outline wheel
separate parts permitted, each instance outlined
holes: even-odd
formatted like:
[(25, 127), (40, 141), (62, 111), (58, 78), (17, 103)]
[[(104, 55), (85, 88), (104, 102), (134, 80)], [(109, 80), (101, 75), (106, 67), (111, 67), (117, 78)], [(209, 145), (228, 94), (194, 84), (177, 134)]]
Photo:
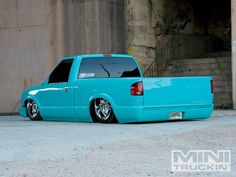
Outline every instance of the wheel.
[(27, 114), (30, 119), (34, 121), (42, 120), (42, 118), (39, 111), (38, 105), (32, 100), (28, 100), (27, 104), (26, 105)]
[(93, 110), (96, 121), (103, 123), (113, 123), (117, 122), (117, 120), (112, 109), (111, 105), (108, 101), (101, 98), (99, 99), (95, 99), (93, 103)]

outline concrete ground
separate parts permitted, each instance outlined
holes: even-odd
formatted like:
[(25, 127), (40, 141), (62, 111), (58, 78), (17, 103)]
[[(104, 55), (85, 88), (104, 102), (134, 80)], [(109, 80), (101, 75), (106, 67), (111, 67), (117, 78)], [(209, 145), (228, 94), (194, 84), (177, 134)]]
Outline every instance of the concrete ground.
[[(57, 177), (63, 176), (72, 177), (80, 176), (83, 177), (128, 177), (177, 176), (229, 176), (236, 177), (236, 111), (215, 111), (211, 119), (195, 121), (166, 122), (158, 123), (132, 124), (110, 124), (88, 123), (56, 122), (43, 121), (39, 122), (35, 122), (15, 116), (4, 116), (0, 117), (0, 176), (40, 177), (44, 176)], [(171, 172), (171, 150), (176, 149), (184, 150), (205, 149), (215, 150), (226, 149), (232, 150), (232, 157), (231, 172)]]

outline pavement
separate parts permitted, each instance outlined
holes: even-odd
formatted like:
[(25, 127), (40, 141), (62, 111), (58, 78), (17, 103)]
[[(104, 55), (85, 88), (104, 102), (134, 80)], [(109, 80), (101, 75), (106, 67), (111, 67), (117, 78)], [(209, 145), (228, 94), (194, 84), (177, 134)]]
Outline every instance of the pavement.
[[(32, 121), (16, 116), (0, 116), (0, 177), (41, 177), (45, 176), (54, 177), (124, 177), (181, 176), (181, 177), (190, 176), (210, 176), (219, 177), (236, 176), (236, 111), (214, 111), (213, 115), (210, 119), (191, 121), (159, 122), (151, 123), (127, 124), (110, 124), (90, 123), (68, 122)], [(185, 151), (192, 150), (231, 150), (231, 172), (175, 172), (171, 171), (171, 151), (177, 149)]]

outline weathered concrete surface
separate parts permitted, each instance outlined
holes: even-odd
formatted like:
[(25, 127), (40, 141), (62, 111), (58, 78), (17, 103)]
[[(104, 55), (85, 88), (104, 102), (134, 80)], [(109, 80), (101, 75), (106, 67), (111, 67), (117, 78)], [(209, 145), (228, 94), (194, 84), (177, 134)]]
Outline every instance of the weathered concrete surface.
[(34, 84), (42, 82), (46, 75), (56, 62), (54, 54), (53, 39), (53, 16), (54, 8), (50, 0), (39, 0), (41, 1), (33, 0), (0, 0), (0, 77), (0, 112), (16, 112), (20, 103), (20, 98), (22, 90)]
[(232, 92), (233, 104), (233, 108), (236, 109), (236, 0), (231, 0), (231, 8), (232, 6), (231, 15), (231, 20), (232, 22), (231, 21), (232, 29)]
[(70, 0), (68, 1), (62, 1), (65, 3), (62, 4), (63, 8), (64, 17), (63, 21), (64, 25), (64, 36), (65, 54), (68, 55), (80, 53), (124, 53), (125, 51), (124, 14), (124, 0), (76, 0)]
[[(49, 122), (44, 121), (40, 122), (33, 122), (16, 116), (10, 117), (0, 117), (0, 176), (9, 177), (19, 177), (32, 176), (37, 177), (46, 176), (57, 177), (64, 176), (71, 177), (77, 176), (88, 177), (95, 176), (131, 177), (158, 176), (162, 177), (169, 176), (179, 176), (183, 177), (192, 176), (213, 176), (211, 177), (220, 176), (236, 177), (236, 146), (235, 142), (236, 126), (236, 111), (215, 111), (213, 117), (209, 119), (197, 121), (170, 122), (139, 124), (107, 124), (89, 123)], [(170, 171), (171, 159), (171, 150), (175, 149), (184, 150), (199, 150), (203, 149), (216, 150), (221, 150), (228, 149), (232, 151), (232, 171), (227, 173), (215, 172), (202, 172), (174, 173)]]
[(54, 66), (62, 57), (67, 56), (84, 53), (124, 53), (125, 49), (124, 30), (124, 4), (123, 0), (57, 0), (0, 0), (0, 84), (0, 113), (7, 112), (16, 112), (20, 104), (20, 97), (23, 90), (33, 85), (42, 83)]
[[(153, 28), (152, 19), (152, 10), (150, 4), (151, 1), (145, 0), (126, 0), (126, 5), (125, 3), (126, 11), (125, 9), (126, 15), (126, 19), (125, 17), (126, 25), (126, 35), (127, 37), (126, 46), (128, 53), (132, 55), (137, 59), (141, 66), (141, 69), (145, 70), (155, 58), (156, 37), (155, 36), (155, 28)], [(158, 7), (159, 6), (155, 6), (155, 8)], [(161, 5), (160, 8), (162, 8)]]

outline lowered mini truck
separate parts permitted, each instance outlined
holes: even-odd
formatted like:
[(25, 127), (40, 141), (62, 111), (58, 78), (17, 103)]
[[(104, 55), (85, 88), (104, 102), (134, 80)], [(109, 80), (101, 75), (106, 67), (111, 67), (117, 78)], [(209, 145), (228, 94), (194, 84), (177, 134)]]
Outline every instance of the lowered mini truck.
[(212, 78), (207, 76), (205, 77), (161, 77), (145, 78), (142, 74), (139, 65), (133, 57), (128, 55), (106, 54), (89, 54), (69, 57), (62, 60), (55, 68), (43, 84), (32, 87), (24, 91), (22, 97), (22, 102), (20, 110), (20, 115), (24, 117), (28, 117), (32, 120), (49, 120), (66, 121), (99, 122), (106, 123), (117, 122), (121, 123), (159, 121), (182, 119), (204, 119), (211, 116), (213, 109), (213, 91)]

